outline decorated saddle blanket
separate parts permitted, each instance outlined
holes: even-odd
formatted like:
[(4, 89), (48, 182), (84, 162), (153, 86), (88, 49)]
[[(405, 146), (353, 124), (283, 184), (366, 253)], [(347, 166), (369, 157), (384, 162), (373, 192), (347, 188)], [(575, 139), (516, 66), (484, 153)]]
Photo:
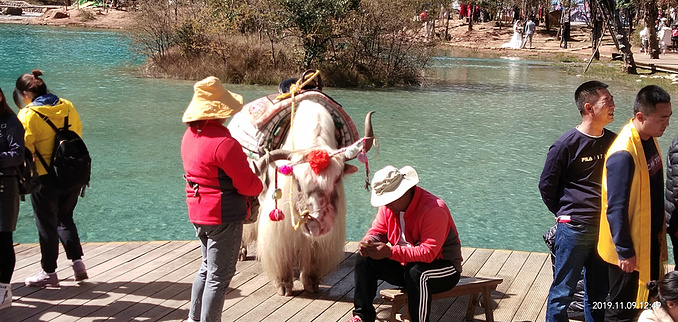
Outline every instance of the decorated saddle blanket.
[(309, 90), (292, 97), (276, 100), (277, 94), (272, 94), (255, 100), (244, 105), (242, 110), (234, 115), (228, 125), (231, 134), (242, 146), (248, 158), (256, 160), (267, 152), (280, 148), (284, 143), (291, 126), (292, 102), (298, 103), (304, 100), (312, 100), (324, 106), (333, 118), (336, 130), (337, 141), (340, 148), (348, 146), (360, 139), (356, 126), (340, 104), (324, 93), (316, 90)]

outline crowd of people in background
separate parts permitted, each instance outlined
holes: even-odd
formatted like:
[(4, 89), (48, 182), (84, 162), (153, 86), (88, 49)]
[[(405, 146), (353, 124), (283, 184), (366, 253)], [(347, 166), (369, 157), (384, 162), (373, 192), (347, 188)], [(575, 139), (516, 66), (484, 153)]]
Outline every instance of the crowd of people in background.
[[(497, 11), (491, 11), (482, 6), (471, 4), (459, 4), (457, 18), (465, 23), (480, 22), (484, 22), (498, 20), (512, 23), (514, 32), (510, 41), (502, 46), (504, 48), (512, 48), (516, 49), (525, 48), (533, 48), (532, 41), (537, 25), (545, 20), (545, 14), (541, 4), (537, 7), (533, 8), (533, 11), (527, 14), (517, 6)], [(429, 9), (424, 9), (413, 19), (423, 22), (423, 29), (424, 39), (429, 41), (434, 28), (433, 21), (436, 17), (430, 15)], [(454, 19), (454, 15), (445, 7), (441, 6), (438, 12), (437, 19), (441, 20), (446, 19)]]
[(467, 22), (485, 22), (497, 20), (513, 23), (519, 19), (525, 19), (532, 16), (535, 21), (544, 21), (546, 13), (542, 5), (532, 8), (527, 12), (517, 6), (509, 7), (499, 10), (490, 10), (484, 6), (468, 3), (469, 4), (460, 3), (458, 8), (448, 8), (441, 6), (437, 11), (437, 15), (431, 16), (432, 9), (423, 9), (414, 19), (422, 22), (432, 19), (458, 19)]
[[(658, 8), (658, 17), (653, 27), (655, 32), (656, 38), (658, 42), (660, 55), (665, 55), (669, 52), (678, 52), (678, 21), (676, 21), (676, 10), (672, 7), (670, 7), (667, 14), (662, 8)], [(650, 55), (650, 41), (651, 33), (649, 27), (645, 25), (639, 32), (641, 43), (640, 53), (647, 55)]]

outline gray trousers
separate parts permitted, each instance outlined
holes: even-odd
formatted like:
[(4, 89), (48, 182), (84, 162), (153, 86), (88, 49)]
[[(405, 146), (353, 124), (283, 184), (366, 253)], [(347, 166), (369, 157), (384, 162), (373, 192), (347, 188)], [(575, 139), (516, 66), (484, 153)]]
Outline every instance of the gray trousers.
[(529, 40), (529, 48), (533, 48), (532, 47), (533, 34), (526, 34), (524, 38), (523, 42), (521, 46), (521, 48), (525, 48), (525, 47)]
[(232, 223), (223, 223), (219, 225), (204, 225), (194, 224), (197, 236), (201, 241), (202, 262), (193, 283), (191, 297), (191, 304), (188, 318), (194, 321), (211, 322), (221, 321), (221, 315), (223, 310), (224, 296), (232, 278), (234, 276), (242, 237), (243, 221)]

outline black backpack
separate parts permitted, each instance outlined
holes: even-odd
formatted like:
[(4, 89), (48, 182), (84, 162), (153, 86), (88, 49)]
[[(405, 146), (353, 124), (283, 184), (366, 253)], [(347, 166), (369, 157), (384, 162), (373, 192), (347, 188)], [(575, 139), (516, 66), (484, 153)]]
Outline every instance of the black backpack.
[[(16, 172), (18, 181), (19, 193), (22, 201), (25, 201), (25, 195), (29, 195), (34, 191), (38, 184), (38, 176), (37, 170), (32, 154), (29, 149), (24, 147), (24, 159), (22, 164), (16, 166)], [(0, 124), (0, 130), (6, 131), (7, 124), (5, 123)]]
[(47, 171), (52, 176), (59, 187), (65, 190), (76, 188), (83, 188), (89, 184), (91, 172), (91, 159), (87, 148), (81, 137), (76, 133), (69, 129), (68, 116), (65, 117), (63, 128), (57, 128), (48, 117), (43, 114), (31, 109), (53, 128), (52, 129), (56, 132), (51, 162), (49, 166), (44, 159), (36, 149), (35, 153), (38, 158)]
[(25, 199), (25, 195), (31, 194), (35, 189), (39, 183), (37, 169), (32, 154), (28, 148), (24, 148), (24, 161), (21, 165), (17, 166), (17, 175), (19, 186), (19, 193), (22, 201), (26, 200)]

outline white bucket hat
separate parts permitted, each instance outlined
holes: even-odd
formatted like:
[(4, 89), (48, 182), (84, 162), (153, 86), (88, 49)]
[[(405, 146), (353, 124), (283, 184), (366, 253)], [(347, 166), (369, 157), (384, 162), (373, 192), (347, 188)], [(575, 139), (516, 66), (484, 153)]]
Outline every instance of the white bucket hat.
[(414, 168), (410, 166), (405, 166), (399, 170), (393, 166), (389, 165), (375, 173), (371, 184), (372, 188), (371, 199), (371, 205), (375, 207), (383, 206), (392, 202), (400, 198), (411, 188), (416, 185), (419, 181), (418, 175)]
[(200, 120), (225, 119), (240, 111), (243, 106), (243, 96), (226, 90), (218, 78), (213, 76), (208, 77), (195, 83), (194, 88), (194, 95), (182, 118), (182, 122), (186, 123)]

